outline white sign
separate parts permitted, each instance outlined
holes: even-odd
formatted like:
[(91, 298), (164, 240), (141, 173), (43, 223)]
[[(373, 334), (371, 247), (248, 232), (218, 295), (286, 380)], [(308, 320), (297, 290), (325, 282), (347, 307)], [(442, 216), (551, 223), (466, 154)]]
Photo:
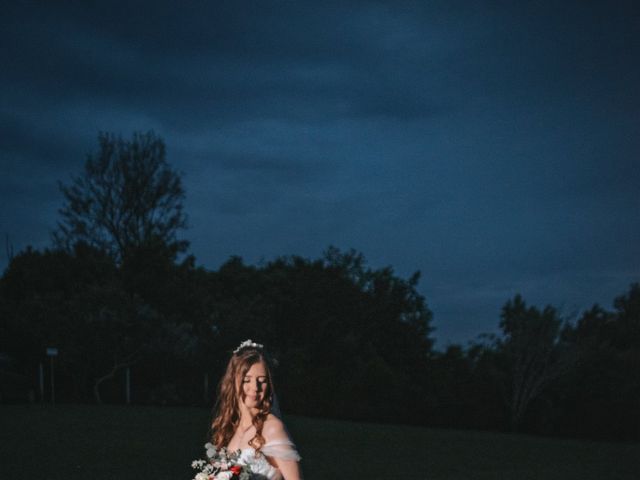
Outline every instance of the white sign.
[(50, 356), (57, 356), (58, 354), (58, 349), (56, 348), (47, 348), (46, 351), (47, 355)]

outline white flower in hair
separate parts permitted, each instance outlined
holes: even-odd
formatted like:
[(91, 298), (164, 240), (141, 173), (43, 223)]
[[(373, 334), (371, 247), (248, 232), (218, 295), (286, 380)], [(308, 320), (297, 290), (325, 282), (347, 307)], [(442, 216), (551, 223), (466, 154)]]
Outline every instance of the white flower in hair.
[(234, 354), (238, 353), (241, 349), (248, 347), (256, 348), (261, 349), (263, 348), (263, 345), (254, 342), (250, 339), (244, 341), (234, 350)]

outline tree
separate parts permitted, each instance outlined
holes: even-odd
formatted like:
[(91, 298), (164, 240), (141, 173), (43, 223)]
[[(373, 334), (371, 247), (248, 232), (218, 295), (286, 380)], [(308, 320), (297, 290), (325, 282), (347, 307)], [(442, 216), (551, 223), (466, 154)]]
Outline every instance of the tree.
[(264, 287), (258, 290), (253, 303), (243, 301), (242, 305), (253, 305), (252, 312), (265, 312), (258, 316), (265, 343), (275, 346), (283, 365), (279, 373), (283, 377), (282, 405), (293, 411), (350, 418), (407, 421), (410, 415), (413, 422), (424, 409), (425, 379), (432, 341), (429, 337), (431, 313), (416, 287), (419, 275), (415, 274), (407, 280), (397, 277), (391, 268), (373, 269), (367, 267), (363, 256), (355, 251), (342, 252), (331, 247), (322, 259), (310, 260), (297, 256), (283, 257), (269, 263), (255, 275), (264, 282)]
[(640, 438), (640, 380), (637, 373), (640, 369), (640, 285), (636, 283), (630, 286), (628, 292), (615, 298), (614, 303), (615, 311), (609, 311), (597, 305), (584, 312), (574, 327), (566, 329), (566, 339), (573, 344), (580, 356), (580, 360), (570, 378), (564, 382), (564, 390), (561, 398), (564, 414), (561, 419), (564, 430), (576, 434), (594, 437), (633, 440)]
[[(103, 307), (106, 294), (114, 289), (110, 286), (116, 281), (116, 271), (113, 259), (101, 252), (80, 245), (73, 253), (48, 250), (42, 253), (29, 249), (17, 255), (11, 262), (0, 283), (0, 296), (7, 307), (7, 321), (13, 335), (11, 352), (26, 365), (36, 363), (41, 359), (45, 346), (55, 346), (61, 350), (57, 363), (61, 375), (72, 378), (76, 399), (84, 399), (86, 383), (95, 373), (106, 368), (96, 362), (97, 353), (103, 351), (104, 337), (95, 334), (95, 330), (86, 319), (98, 316)], [(122, 304), (120, 296), (113, 302), (116, 306)]]
[(622, 350), (629, 350), (633, 349), (640, 350), (640, 283), (633, 283), (630, 287), (628, 293), (617, 297), (614, 301), (614, 306), (616, 310), (617, 326), (617, 335), (615, 341), (617, 347)]
[(562, 350), (561, 335), (563, 322), (554, 307), (547, 306), (541, 311), (535, 307), (528, 307), (520, 295), (516, 295), (513, 300), (508, 301), (502, 309), (500, 326), (505, 338), (499, 341), (498, 347), (506, 357), (509, 373), (510, 384), (508, 388), (507, 405), (509, 409), (511, 429), (517, 430), (531, 402), (540, 395), (544, 388), (570, 365), (572, 357)]
[(119, 263), (129, 251), (151, 243), (164, 243), (174, 254), (186, 250), (187, 242), (177, 240), (177, 231), (186, 227), (186, 217), (183, 211), (183, 201), (185, 196), (180, 174), (171, 168), (165, 158), (165, 143), (152, 132), (144, 133), (134, 133), (132, 139), (127, 141), (108, 133), (100, 133), (98, 137), (99, 149), (95, 155), (88, 154), (82, 174), (73, 178), (70, 185), (59, 184), (65, 199), (60, 212), (62, 219), (53, 235), (54, 241), (57, 245), (69, 251), (78, 243), (84, 243), (106, 252)]

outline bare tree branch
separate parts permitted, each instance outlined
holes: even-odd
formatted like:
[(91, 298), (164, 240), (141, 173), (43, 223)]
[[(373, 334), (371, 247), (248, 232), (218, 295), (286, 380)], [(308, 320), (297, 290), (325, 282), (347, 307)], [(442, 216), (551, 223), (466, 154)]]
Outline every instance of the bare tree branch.
[(56, 244), (68, 250), (81, 241), (106, 252), (119, 262), (123, 259), (127, 251), (152, 242), (160, 242), (177, 253), (186, 249), (186, 242), (177, 240), (177, 231), (186, 227), (186, 217), (183, 210), (184, 192), (180, 175), (166, 163), (164, 142), (152, 132), (144, 134), (134, 133), (132, 139), (126, 141), (111, 134), (101, 133), (98, 138), (99, 148), (95, 155), (88, 155), (84, 171), (80, 176), (73, 177), (70, 185), (59, 184), (65, 200), (60, 212), (62, 219), (53, 235)]

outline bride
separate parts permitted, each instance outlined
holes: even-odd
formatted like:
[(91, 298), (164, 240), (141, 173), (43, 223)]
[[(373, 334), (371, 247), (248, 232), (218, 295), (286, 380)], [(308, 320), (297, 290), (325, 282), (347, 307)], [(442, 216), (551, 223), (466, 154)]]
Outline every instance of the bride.
[(226, 371), (219, 385), (212, 430), (213, 435), (212, 442), (216, 448), (227, 447), (228, 451), (242, 450), (239, 463), (250, 466), (254, 479), (279, 480), (300, 480), (302, 476), (299, 464), (300, 457), (283, 424), (275, 401), (275, 397), (269, 360), (261, 345), (247, 340), (236, 349), (229, 360)]

